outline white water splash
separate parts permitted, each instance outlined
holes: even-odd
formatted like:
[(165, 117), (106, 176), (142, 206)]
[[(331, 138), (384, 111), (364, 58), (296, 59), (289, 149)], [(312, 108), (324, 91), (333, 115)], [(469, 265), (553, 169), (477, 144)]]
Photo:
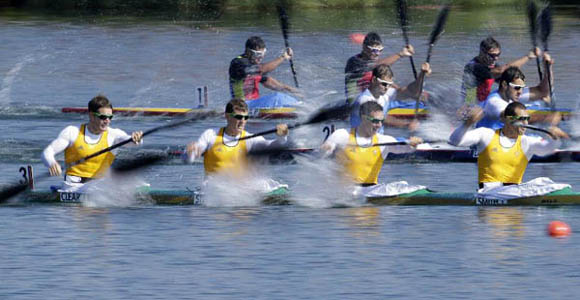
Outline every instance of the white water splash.
[(203, 202), (205, 206), (216, 207), (228, 207), (251, 206), (257, 206), (262, 205), (262, 201), (267, 193), (281, 187), (286, 187), (288, 186), (269, 178), (253, 175), (241, 177), (237, 176), (219, 175), (210, 177), (203, 189)]
[(299, 205), (311, 207), (322, 208), (342, 206), (360, 206), (365, 204), (365, 200), (360, 198), (353, 198), (354, 184), (337, 174), (342, 174), (342, 166), (340, 166), (332, 160), (324, 159), (314, 159), (307, 157), (295, 157), (300, 166), (293, 174), (293, 178), (298, 178), (296, 183), (291, 187), (292, 193), (292, 201)]
[(0, 88), (0, 104), (7, 104), (11, 101), (10, 97), (11, 91), (12, 86), (15, 79), (26, 64), (34, 62), (35, 60), (33, 54), (27, 55), (11, 69), (7, 73), (3, 80), (2, 85)]
[(87, 183), (78, 190), (80, 192), (87, 193), (88, 196), (81, 200), (83, 206), (88, 207), (130, 207), (139, 204), (152, 204), (150, 203), (144, 203), (136, 198), (136, 191), (140, 188), (146, 187), (149, 185), (137, 177), (131, 176), (122, 176), (108, 175), (105, 178)]

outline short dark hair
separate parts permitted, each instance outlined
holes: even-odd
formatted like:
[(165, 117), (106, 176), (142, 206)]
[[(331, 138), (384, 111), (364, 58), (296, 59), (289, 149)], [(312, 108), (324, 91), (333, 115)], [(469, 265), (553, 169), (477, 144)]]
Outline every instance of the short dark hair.
[(90, 100), (88, 104), (88, 108), (89, 112), (97, 112), (101, 108), (109, 108), (113, 109), (112, 105), (107, 97), (101, 94), (99, 94)]
[(393, 73), (392, 70), (389, 65), (385, 64), (380, 64), (375, 67), (372, 72), (373, 77), (377, 77), (380, 78), (385, 76), (389, 77), (393, 77)]
[(363, 40), (363, 45), (367, 46), (367, 45), (371, 46), (370, 45), (382, 44), (382, 41), (380, 37), (377, 33), (373, 32), (369, 32), (365, 37), (364, 42)]
[(234, 98), (227, 103), (225, 109), (225, 113), (233, 113), (235, 109), (246, 111), (248, 111), (248, 107), (246, 103), (243, 99), (238, 99)]
[(521, 70), (518, 67), (512, 66), (508, 68), (501, 74), (501, 75), (499, 79), (500, 86), (503, 81), (507, 84), (518, 78), (524, 80), (525, 80), (525, 76)]
[(261, 37), (257, 36), (253, 36), (249, 38), (248, 39), (245, 45), (246, 49), (250, 49), (254, 50), (266, 48), (265, 42), (263, 41)]
[(492, 37), (490, 36), (485, 39), (481, 41), (480, 46), (480, 50), (484, 52), (486, 52), (493, 48), (496, 48), (501, 49), (501, 47), (498, 41), (497, 41)]
[(515, 116), (515, 113), (516, 109), (520, 109), (525, 110), (526, 108), (526, 106), (520, 102), (514, 101), (516, 102), (512, 102), (505, 108), (504, 112), (504, 116), (508, 117), (509, 116)]
[(369, 115), (373, 112), (378, 111), (382, 112), (383, 111), (383, 107), (377, 102), (373, 101), (369, 101), (364, 103), (360, 106), (360, 114), (361, 116), (365, 115)]

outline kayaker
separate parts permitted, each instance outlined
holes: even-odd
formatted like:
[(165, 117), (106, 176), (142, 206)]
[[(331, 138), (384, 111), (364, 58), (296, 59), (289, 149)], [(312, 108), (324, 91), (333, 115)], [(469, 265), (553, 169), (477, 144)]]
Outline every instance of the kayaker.
[(554, 137), (545, 139), (539, 136), (532, 136), (524, 135), (526, 129), (520, 125), (527, 125), (530, 118), (525, 106), (519, 102), (511, 102), (506, 108), (502, 117), (505, 124), (504, 128), (494, 129), (482, 127), (473, 130), (469, 128), (483, 117), (483, 111), (478, 106), (472, 109), (467, 120), (450, 135), (449, 143), (455, 146), (466, 147), (476, 145), (478, 154), (478, 180), (480, 188), (501, 186), (505, 185), (520, 184), (529, 161), (533, 155), (543, 156), (550, 154), (561, 145), (560, 138), (568, 138), (567, 134), (557, 127), (553, 126), (548, 129)]
[[(97, 95), (88, 102), (89, 122), (79, 126), (71, 125), (63, 129), (55, 140), (50, 143), (44, 150), (42, 154), (42, 160), (49, 169), (50, 176), (60, 176), (62, 172), (61, 165), (55, 160), (55, 155), (64, 151), (66, 166), (101, 150), (131, 138), (134, 144), (141, 144), (143, 131), (136, 131), (128, 135), (124, 130), (109, 127), (113, 117), (113, 108), (111, 102), (103, 95)], [(115, 158), (116, 151), (114, 150), (102, 154), (86, 161), (66, 168), (63, 189), (71, 191), (79, 188), (85, 183), (94, 179), (103, 177), (109, 169)]]
[(267, 50), (265, 43), (259, 36), (252, 36), (246, 41), (244, 53), (238, 56), (231, 61), (229, 69), (229, 78), (230, 90), (232, 98), (237, 99), (253, 100), (260, 97), (259, 85), (261, 84), (270, 89), (278, 91), (284, 91), (294, 93), (300, 93), (297, 89), (282, 83), (267, 74), (275, 69), (283, 62), (293, 57), (293, 50), (290, 48), (285, 49), (279, 57), (267, 63), (262, 63)]
[(384, 48), (382, 41), (379, 35), (374, 32), (370, 32), (365, 37), (362, 45), (362, 49), (360, 53), (349, 58), (346, 64), (345, 71), (345, 92), (348, 103), (352, 103), (360, 93), (369, 87), (372, 77), (372, 71), (375, 66), (381, 64), (392, 65), (402, 57), (411, 56), (415, 53), (412, 45), (403, 47), (400, 52), (384, 58), (380, 58)]
[(542, 54), (540, 48), (531, 49), (528, 54), (503, 65), (499, 65), (499, 58), (501, 54), (501, 45), (491, 36), (481, 41), (479, 55), (475, 57), (465, 65), (462, 84), (462, 96), (466, 104), (471, 105), (477, 104), (486, 100), (491, 91), (495, 80), (499, 79), (502, 73), (510, 67), (521, 67), (527, 62)]
[(384, 161), (389, 152), (398, 153), (405, 153), (414, 151), (414, 147), (422, 142), (422, 138), (414, 137), (409, 138), (408, 145), (390, 146), (371, 146), (374, 144), (381, 143), (398, 142), (395, 138), (391, 136), (378, 133), (384, 121), (383, 107), (378, 103), (374, 101), (369, 101), (362, 104), (360, 108), (360, 116), (361, 122), (359, 126), (349, 129), (340, 129), (335, 131), (324, 143), (321, 147), (321, 151), (323, 155), (328, 156), (334, 152), (339, 163), (343, 165), (346, 175), (357, 184), (364, 186), (370, 186), (378, 184), (378, 177)]
[[(358, 127), (361, 122), (360, 113), (360, 106), (365, 103), (371, 101), (379, 103), (383, 108), (383, 113), (385, 117), (384, 121), (384, 125), (398, 127), (407, 127), (411, 131), (417, 130), (419, 123), (416, 119), (408, 120), (399, 119), (388, 115), (388, 111), (393, 107), (391, 105), (394, 100), (401, 99), (418, 98), (424, 76), (431, 74), (431, 69), (429, 63), (423, 63), (420, 74), (416, 80), (404, 87), (397, 86), (394, 82), (394, 75), (390, 67), (386, 64), (382, 64), (375, 66), (372, 72), (372, 78), (370, 82), (370, 86), (359, 95), (354, 102), (352, 107), (350, 120), (351, 128)], [(383, 134), (383, 128), (381, 127), (378, 132)]]
[[(488, 127), (492, 129), (497, 129), (503, 126), (501, 118), (502, 113), (509, 103), (514, 102), (525, 102), (542, 99), (546, 99), (550, 92), (549, 89), (548, 76), (544, 76), (543, 80), (539, 85), (532, 87), (527, 87), (525, 83), (525, 77), (522, 71), (517, 67), (513, 66), (507, 68), (501, 75), (499, 79), (499, 88), (490, 94), (485, 101), (480, 104), (483, 109), (484, 115), (481, 121), (476, 124), (476, 127)], [(532, 116), (530, 123), (543, 122), (548, 121), (556, 125), (560, 120), (559, 115), (555, 114), (547, 116), (537, 115)], [(553, 61), (548, 53), (544, 53), (543, 57), (545, 73), (552, 72), (552, 67)]]
[(210, 175), (223, 172), (227, 172), (235, 174), (244, 174), (248, 167), (246, 159), (247, 153), (252, 150), (270, 146), (274, 147), (286, 144), (289, 131), (287, 124), (278, 124), (276, 133), (277, 137), (275, 140), (266, 140), (263, 136), (238, 141), (239, 138), (245, 137), (252, 134), (245, 131), (245, 126), (249, 117), (249, 112), (248, 107), (245, 101), (240, 99), (233, 99), (226, 104), (225, 111), (226, 126), (218, 129), (207, 129), (196, 142), (188, 143), (184, 159), (187, 163), (193, 163), (196, 158), (203, 156), (204, 167), (206, 175)]

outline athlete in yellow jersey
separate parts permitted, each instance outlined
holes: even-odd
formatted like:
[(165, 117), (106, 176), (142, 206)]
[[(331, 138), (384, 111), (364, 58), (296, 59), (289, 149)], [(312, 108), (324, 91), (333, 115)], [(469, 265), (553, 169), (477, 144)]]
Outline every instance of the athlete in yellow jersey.
[(57, 176), (61, 175), (62, 171), (60, 164), (55, 160), (55, 155), (61, 152), (65, 151), (65, 162), (67, 166), (65, 174), (65, 186), (79, 186), (89, 180), (102, 177), (107, 171), (115, 158), (115, 154), (110, 151), (81, 163), (69, 167), (69, 165), (81, 159), (94, 153), (130, 138), (136, 144), (141, 142), (142, 135), (141, 131), (133, 132), (130, 136), (120, 129), (110, 128), (109, 126), (113, 117), (112, 105), (105, 96), (99, 95), (91, 99), (88, 104), (89, 116), (89, 122), (78, 126), (69, 126), (62, 130), (58, 137), (49, 144), (44, 150), (42, 154), (42, 158), (49, 171), (52, 176)]
[(252, 134), (245, 131), (245, 126), (249, 117), (247, 105), (244, 100), (235, 99), (228, 102), (225, 109), (226, 126), (218, 129), (209, 129), (205, 131), (197, 141), (188, 144), (186, 153), (187, 157), (183, 158), (191, 164), (198, 157), (204, 156), (204, 167), (206, 175), (211, 175), (224, 172), (238, 174), (244, 174), (248, 167), (246, 159), (247, 153), (253, 149), (270, 146), (275, 142), (279, 147), (287, 142), (288, 128), (287, 124), (278, 124), (276, 133), (278, 137), (276, 140), (266, 140), (262, 136), (239, 141), (238, 139)]
[(396, 139), (390, 136), (377, 133), (382, 126), (384, 119), (383, 107), (375, 101), (364, 102), (360, 107), (360, 116), (361, 122), (359, 126), (350, 130), (344, 129), (340, 129), (334, 132), (325, 142), (321, 147), (322, 152), (326, 155), (335, 154), (339, 163), (343, 165), (346, 175), (357, 184), (364, 186), (370, 186), (378, 184), (378, 177), (384, 161), (389, 152), (398, 153), (404, 153), (414, 151), (413, 147), (423, 142), (422, 139), (417, 137), (410, 137), (408, 145), (396, 146), (373, 146), (373, 144), (382, 143), (397, 142)]
[(479, 108), (474, 109), (467, 120), (453, 132), (450, 138), (450, 144), (457, 146), (469, 146), (476, 145), (479, 154), (478, 161), (478, 180), (480, 188), (517, 184), (521, 183), (529, 160), (535, 155), (544, 156), (550, 154), (561, 144), (559, 138), (568, 138), (567, 134), (557, 127), (551, 127), (549, 130), (554, 138), (545, 139), (539, 136), (524, 136), (525, 128), (520, 125), (527, 125), (530, 116), (526, 113), (526, 108), (521, 102), (512, 102), (506, 108), (502, 117), (504, 127), (497, 130), (481, 127), (474, 130), (468, 129), (483, 117), (483, 111)]

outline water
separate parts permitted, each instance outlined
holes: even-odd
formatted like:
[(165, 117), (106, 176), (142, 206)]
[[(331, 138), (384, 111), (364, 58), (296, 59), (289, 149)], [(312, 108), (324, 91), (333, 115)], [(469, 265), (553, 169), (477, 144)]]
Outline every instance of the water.
[[(299, 199), (313, 199), (293, 206), (234, 206), (244, 202), (234, 190), (228, 198), (228, 207), (122, 207), (34, 206), (0, 207), (0, 299), (46, 299), (95, 298), (99, 299), (170, 298), (346, 299), (421, 298), (571, 298), (578, 293), (578, 240), (575, 235), (560, 240), (546, 236), (545, 227), (552, 219), (567, 221), (574, 230), (580, 227), (579, 208), (383, 207), (327, 208), (333, 188), (333, 176), (319, 166), (278, 165), (264, 167), (264, 173), (297, 189)], [(105, 93), (116, 106), (189, 107), (197, 105), (197, 86), (209, 86), (210, 107), (220, 111), (229, 97), (227, 74), (230, 59), (242, 52), (246, 37), (257, 33), (265, 39), (269, 50), (266, 59), (273, 59), (284, 45), (275, 15), (229, 12), (217, 21), (207, 22), (125, 18), (61, 17), (0, 13), (0, 128), (0, 185), (15, 182), (21, 165), (31, 163), (39, 174), (45, 171), (37, 155), (64, 126), (83, 122), (84, 116), (60, 114), (61, 106), (82, 106), (97, 93)], [(381, 33), (389, 54), (400, 49), (402, 42), (396, 21), (379, 10), (343, 11), (317, 11), (292, 12), (291, 46), (295, 49), (297, 73), (310, 110), (343, 97), (343, 64), (361, 48), (348, 42), (348, 33), (375, 30)], [(463, 65), (477, 53), (479, 41), (491, 33), (502, 43), (502, 62), (523, 56), (530, 47), (524, 10), (513, 7), (473, 11), (452, 10), (446, 32), (436, 46), (432, 59), (433, 72), (425, 88), (438, 91), (452, 103), (461, 78)], [(580, 31), (575, 6), (555, 11), (555, 27), (549, 44), (555, 63), (557, 107), (577, 109), (576, 56)], [(474, 191), (476, 179), (475, 164), (448, 163), (387, 164), (380, 175), (383, 182), (402, 180), (444, 191)], [(181, 189), (198, 186), (203, 176), (201, 164), (185, 165), (174, 162), (146, 169), (139, 176), (157, 188)], [(144, 148), (180, 147), (199, 136), (207, 127), (217, 127), (224, 123), (218, 118), (147, 136)], [(575, 163), (530, 164), (524, 180), (545, 176), (580, 188)], [(437, 10), (411, 9), (414, 18), (409, 36), (417, 51), (416, 64), (426, 56), (426, 41)], [(114, 119), (114, 126), (128, 131), (151, 128), (172, 120), (167, 118), (123, 117)], [(322, 124), (293, 133), (294, 137), (307, 146), (317, 146), (323, 139)], [(407, 84), (413, 75), (405, 58), (393, 67), (398, 82)], [(283, 65), (271, 75), (289, 84), (293, 81), (289, 67)], [(253, 133), (273, 127), (273, 121), (251, 121), (248, 127)], [(523, 68), (529, 84), (537, 83), (536, 67), (531, 61)], [(38, 182), (39, 189), (57, 183), (57, 178)], [(574, 132), (575, 122), (568, 122), (563, 127)], [(404, 135), (404, 131), (391, 131), (395, 135)], [(122, 154), (131, 157), (130, 149)]]

